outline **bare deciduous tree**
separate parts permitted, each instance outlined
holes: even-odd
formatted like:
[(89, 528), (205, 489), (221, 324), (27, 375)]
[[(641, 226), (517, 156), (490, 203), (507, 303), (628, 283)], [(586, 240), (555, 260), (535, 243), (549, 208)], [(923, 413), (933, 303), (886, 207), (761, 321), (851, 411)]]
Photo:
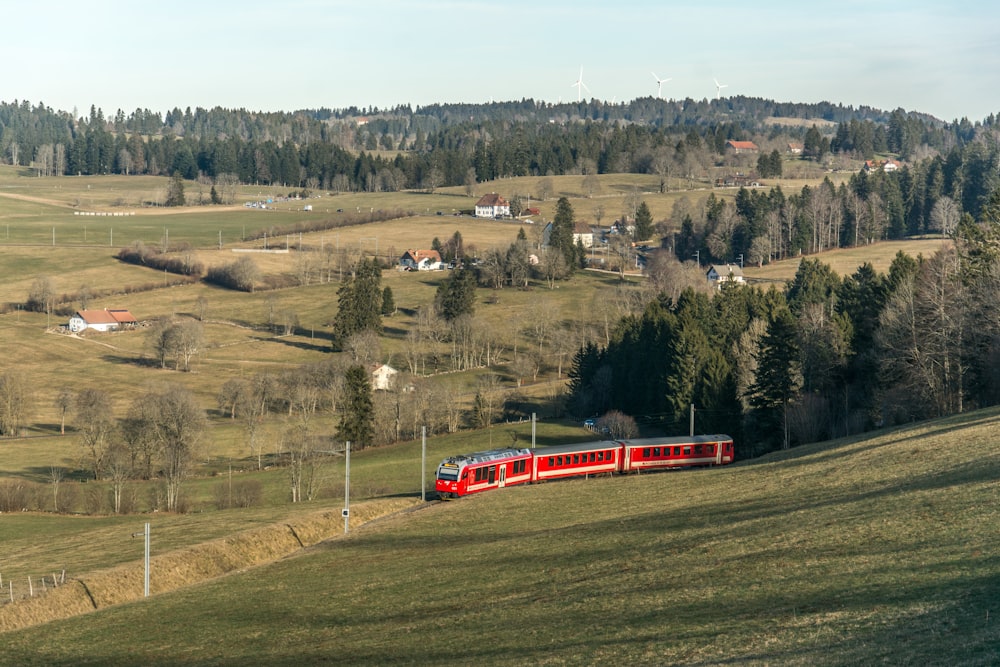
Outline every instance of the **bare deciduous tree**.
[(31, 390), (26, 378), (19, 372), (11, 370), (0, 374), (0, 435), (9, 436), (16, 436), (26, 420), (30, 402)]
[(598, 419), (596, 426), (602, 433), (606, 433), (611, 439), (617, 440), (633, 438), (638, 434), (638, 429), (634, 418), (625, 414), (618, 410), (611, 410)]
[(60, 416), (60, 431), (61, 435), (65, 435), (65, 426), (66, 416), (72, 408), (74, 403), (74, 395), (71, 389), (64, 387), (60, 389), (55, 402), (55, 406), (59, 412)]
[(206, 423), (205, 415), (191, 392), (183, 387), (174, 384), (161, 391), (150, 392), (137, 398), (130, 413), (135, 422), (133, 426), (136, 440), (153, 452), (163, 474), (166, 490), (166, 510), (173, 511), (179, 510), (180, 489), (198, 455)]
[(89, 464), (95, 479), (101, 479), (104, 471), (105, 460), (112, 438), (115, 426), (110, 397), (104, 390), (89, 388), (80, 391), (76, 396), (75, 409), (76, 427), (80, 435), (81, 443), (89, 460)]

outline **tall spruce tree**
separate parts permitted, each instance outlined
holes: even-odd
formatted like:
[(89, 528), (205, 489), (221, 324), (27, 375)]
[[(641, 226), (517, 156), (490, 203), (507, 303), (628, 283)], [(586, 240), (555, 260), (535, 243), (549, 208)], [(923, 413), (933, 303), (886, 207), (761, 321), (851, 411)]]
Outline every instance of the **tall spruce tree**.
[(649, 208), (644, 200), (637, 209), (635, 219), (635, 241), (648, 241), (652, 236), (654, 231), (653, 218)]
[(801, 383), (801, 375), (799, 371), (799, 349), (797, 340), (796, 321), (789, 310), (780, 310), (769, 324), (757, 356), (758, 368), (756, 380), (749, 389), (750, 404), (764, 412), (768, 421), (781, 427), (781, 447), (786, 450), (789, 446), (788, 407), (797, 394)]
[(369, 330), (380, 333), (382, 329), (382, 309), (383, 293), (381, 285), (381, 269), (375, 259), (369, 260), (362, 259), (356, 266), (353, 274), (345, 279), (338, 291), (338, 313), (334, 323), (334, 345), (339, 347), (352, 335), (359, 332)]
[(361, 450), (373, 443), (374, 435), (375, 414), (371, 383), (368, 372), (362, 365), (352, 365), (345, 370), (344, 383), (344, 402), (341, 422), (337, 434), (339, 439), (351, 442), (352, 450)]
[(565, 259), (567, 266), (574, 268), (577, 264), (577, 250), (573, 240), (573, 233), (575, 221), (572, 205), (566, 197), (561, 197), (556, 204), (556, 211), (549, 237), (549, 245), (560, 252)]

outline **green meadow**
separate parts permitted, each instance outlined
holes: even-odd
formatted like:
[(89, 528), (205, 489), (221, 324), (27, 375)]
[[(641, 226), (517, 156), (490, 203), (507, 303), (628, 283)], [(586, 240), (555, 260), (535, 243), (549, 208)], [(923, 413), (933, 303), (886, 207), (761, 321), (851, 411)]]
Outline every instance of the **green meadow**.
[(990, 665), (1000, 660), (1000, 630), (996, 618), (1000, 587), (1000, 561), (993, 547), (1000, 536), (996, 485), (1000, 461), (993, 439), (999, 414), (990, 410), (904, 428), (866, 438), (823, 443), (724, 468), (569, 481), (505, 489), (383, 518), (271, 564), (180, 590), (4, 635), (3, 664), (377, 664), (739, 664), (838, 665), (857, 664)]
[[(258, 470), (241, 426), (219, 410), (216, 397), (226, 380), (267, 370), (278, 373), (329, 358), (338, 284), (337, 271), (302, 279), (302, 261), (333, 249), (345, 264), (364, 254), (390, 258), (459, 233), (475, 253), (511, 244), (520, 229), (534, 241), (562, 195), (570, 198), (579, 220), (609, 222), (621, 214), (628, 194), (640, 191), (657, 220), (666, 220), (681, 197), (697, 205), (711, 190), (676, 178), (662, 195), (655, 175), (603, 175), (600, 189), (585, 197), (580, 176), (515, 179), (427, 193), (315, 193), (317, 197), (250, 210), (243, 203), (288, 193), (279, 188), (241, 187), (232, 206), (153, 207), (168, 179), (137, 177), (38, 178), (0, 166), (0, 305), (0, 369), (30, 378), (31, 406), (23, 437), (0, 440), (0, 489), (25, 484), (39, 509), (51, 508), (58, 492), (71, 513), (29, 512), (0, 515), (0, 578), (20, 596), (28, 577), (113, 582), (108, 604), (88, 615), (54, 595), (0, 606), (0, 626), (28, 606), (18, 630), (6, 633), (0, 664), (387, 664), (629, 664), (994, 664), (998, 659), (994, 614), (998, 562), (989, 546), (995, 540), (997, 455), (988, 438), (998, 413), (982, 412), (853, 441), (820, 444), (724, 469), (576, 481), (511, 489), (447, 504), (420, 504), (421, 485), (432, 490), (434, 466), (448, 455), (531, 441), (527, 422), (430, 437), (422, 476), (419, 441), (356, 452), (351, 461), (351, 500), (366, 508), (348, 537), (338, 537), (345, 485), (344, 460), (332, 455), (322, 467), (320, 491), (311, 502), (290, 503), (289, 475), (276, 456), (287, 419), (274, 414), (264, 426), (266, 470)], [(158, 483), (135, 481), (128, 488), (138, 514), (108, 516), (108, 483), (89, 480), (72, 414), (62, 436), (56, 398), (63, 389), (101, 388), (121, 416), (135, 395), (170, 382), (190, 388), (210, 418), (194, 476), (184, 484), (187, 514), (153, 513)], [(531, 332), (543, 317), (564, 335), (614, 322), (629, 300), (643, 296), (643, 277), (584, 271), (553, 289), (539, 283), (526, 290), (478, 290), (476, 315), (508, 351), (540, 345)], [(127, 308), (142, 321), (204, 313), (205, 345), (188, 374), (157, 367), (144, 330), (73, 337), (59, 331), (83, 292), (92, 294), (88, 308)], [(244, 249), (284, 251), (248, 255), (283, 288), (243, 294), (118, 261), (115, 252), (134, 241), (178, 248), (210, 268), (235, 261)], [(446, 274), (386, 271), (382, 283), (392, 288), (398, 312), (385, 318), (379, 358), (405, 368), (406, 337)], [(452, 214), (471, 209), (481, 193), (532, 194), (550, 187), (536, 224), (479, 220)], [(185, 561), (206, 566), (169, 584), (154, 573), (154, 599), (137, 600), (135, 581), (142, 543), (130, 536), (148, 520), (166, 571)], [(897, 251), (930, 256), (942, 241), (922, 240), (835, 251), (820, 258), (845, 275), (867, 260), (884, 272)], [(520, 393), (540, 410), (565, 382), (568, 361), (561, 371), (549, 362)], [(580, 425), (543, 416), (536, 437), (541, 446), (592, 438)], [(19, 309), (38, 277), (47, 277), (62, 300), (52, 315)], [(439, 375), (431, 362), (428, 381), (450, 384), (462, 405), (470, 405), (481, 369)], [(799, 257), (744, 271), (751, 281), (780, 284), (795, 275)], [(260, 489), (260, 499), (247, 509), (217, 509), (218, 500), (248, 484)], [(286, 336), (268, 323), (272, 312), (293, 311), (299, 324)], [(341, 226), (368, 211), (402, 211), (402, 218)], [(335, 226), (301, 234), (284, 231), (319, 218)], [(308, 527), (311, 538), (289, 546), (288, 526)], [(319, 433), (335, 429), (334, 416), (322, 414), (312, 424)], [(188, 201), (207, 196), (204, 186), (188, 183)], [(513, 373), (498, 368), (505, 387), (515, 389)], [(53, 469), (67, 471), (60, 485), (53, 484)]]

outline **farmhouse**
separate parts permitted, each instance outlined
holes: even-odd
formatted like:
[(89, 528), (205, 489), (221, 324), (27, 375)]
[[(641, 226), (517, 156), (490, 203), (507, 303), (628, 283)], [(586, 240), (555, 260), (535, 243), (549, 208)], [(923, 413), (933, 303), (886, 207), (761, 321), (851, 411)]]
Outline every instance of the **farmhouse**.
[(738, 154), (745, 153), (756, 153), (760, 150), (757, 145), (751, 141), (744, 141), (728, 140), (726, 143), (726, 149)]
[(475, 217), (480, 218), (494, 218), (510, 216), (510, 207), (508, 202), (501, 196), (495, 193), (491, 193), (481, 197), (475, 206)]
[(387, 390), (391, 389), (395, 381), (398, 371), (387, 364), (376, 364), (371, 367), (372, 388), (376, 390)]
[(793, 155), (802, 155), (804, 148), (804, 144), (800, 142), (788, 142), (788, 152)]
[(98, 331), (105, 332), (134, 327), (138, 322), (127, 309), (106, 309), (102, 310), (79, 310), (69, 321), (68, 326), (70, 331), (78, 333), (88, 329)]
[(731, 282), (741, 284), (745, 283), (742, 269), (739, 265), (731, 264), (723, 265), (711, 265), (706, 275), (708, 280), (720, 288), (724, 282)]
[(434, 250), (430, 250), (408, 249), (402, 256), (399, 261), (399, 268), (402, 270), (438, 270), (443, 268), (443, 263), (438, 251)]

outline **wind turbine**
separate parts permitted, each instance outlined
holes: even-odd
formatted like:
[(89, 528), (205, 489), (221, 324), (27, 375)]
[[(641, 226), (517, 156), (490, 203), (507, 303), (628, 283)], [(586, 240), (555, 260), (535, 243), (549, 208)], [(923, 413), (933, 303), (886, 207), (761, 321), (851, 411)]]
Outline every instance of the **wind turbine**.
[(655, 72), (651, 72), (658, 85), (657, 92), (657, 99), (662, 99), (662, 86), (663, 84), (672, 80), (671, 78), (661, 79), (658, 76)]
[(582, 102), (582, 89), (586, 89), (590, 93), (592, 94), (590, 90), (583, 81), (582, 74), (582, 66), (581, 66), (578, 80), (573, 84), (571, 84), (571, 87), (576, 87), (578, 91), (578, 102)]
[(716, 86), (717, 90), (717, 100), (722, 98), (721, 97), (721, 92), (722, 88), (724, 88), (728, 87), (728, 84), (721, 84), (717, 81), (718, 80), (713, 78), (713, 80)]

